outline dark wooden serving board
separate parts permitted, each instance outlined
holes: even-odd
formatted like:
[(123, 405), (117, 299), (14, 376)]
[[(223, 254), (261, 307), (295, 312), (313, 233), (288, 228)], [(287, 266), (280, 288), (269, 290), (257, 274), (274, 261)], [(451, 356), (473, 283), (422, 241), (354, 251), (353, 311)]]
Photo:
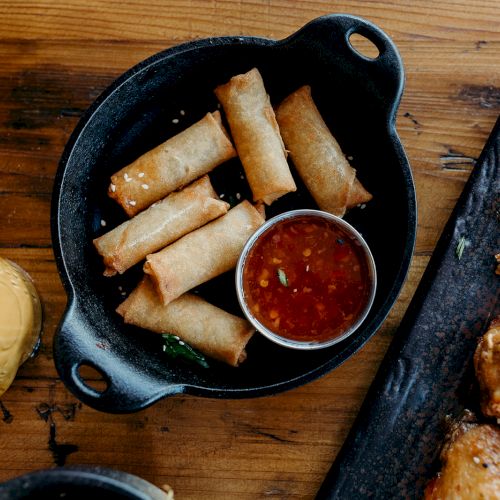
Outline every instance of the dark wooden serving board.
[(472, 359), (478, 336), (482, 335), (493, 318), (500, 314), (499, 292), (500, 276), (495, 274), (495, 256), (500, 250), (500, 203), (500, 117), (444, 230), (413, 299), (364, 402), (356, 421), (319, 492), (317, 499), (378, 498), (422, 498), (426, 484), (436, 471), (436, 463), (445, 431), (445, 416), (458, 417), (464, 408), (476, 409), (478, 392), (475, 386)]

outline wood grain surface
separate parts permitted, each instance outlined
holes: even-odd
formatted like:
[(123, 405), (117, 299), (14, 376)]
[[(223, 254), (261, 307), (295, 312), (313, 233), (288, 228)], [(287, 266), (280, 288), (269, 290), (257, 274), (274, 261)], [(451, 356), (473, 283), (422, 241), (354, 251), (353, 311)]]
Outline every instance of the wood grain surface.
[[(178, 499), (255, 498), (313, 498), (348, 431), (426, 265), (442, 229), (500, 111), (500, 3), (496, 0), (403, 1), (239, 0), (133, 0), (124, 1), (42, 0), (30, 1), (0, 0), (0, 256), (15, 260), (33, 276), (43, 302), (45, 319), (42, 347), (38, 356), (23, 365), (13, 386), (0, 400), (0, 482), (35, 469), (65, 464), (97, 464), (132, 472), (159, 486), (171, 484)], [(99, 413), (77, 402), (58, 379), (52, 360), (52, 337), (67, 303), (52, 254), (50, 230), (50, 203), (53, 180), (64, 144), (84, 110), (124, 70), (158, 51), (181, 42), (201, 37), (237, 34), (284, 38), (315, 17), (334, 11), (364, 16), (384, 29), (398, 45), (405, 65), (407, 82), (397, 122), (415, 177), (419, 207), (419, 225), (416, 251), (409, 277), (399, 300), (378, 334), (356, 355), (335, 371), (308, 385), (277, 396), (250, 400), (222, 401), (179, 396), (165, 400), (138, 414), (117, 416)]]

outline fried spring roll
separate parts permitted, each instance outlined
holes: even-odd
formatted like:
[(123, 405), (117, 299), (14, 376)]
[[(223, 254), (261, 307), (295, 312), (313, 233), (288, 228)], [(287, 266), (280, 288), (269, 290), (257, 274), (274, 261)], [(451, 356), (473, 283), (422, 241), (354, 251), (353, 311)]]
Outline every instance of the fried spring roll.
[(296, 186), (291, 174), (286, 158), (284, 146), (274, 112), (267, 94), (259, 71), (255, 68), (247, 73), (235, 76), (227, 83), (216, 88), (215, 93), (224, 109), (237, 150), (245, 171), (255, 202), (262, 201), (269, 205), (280, 196), (296, 190)]
[(220, 200), (213, 188), (207, 175), (180, 191), (172, 193), (146, 210), (100, 237), (93, 240), (94, 245), (103, 258), (106, 268), (104, 272), (104, 276), (112, 276), (118, 273), (122, 273), (146, 257), (146, 255), (157, 251), (191, 231), (224, 214), (229, 210), (229, 204)]
[(283, 139), (298, 172), (313, 197), (321, 209), (338, 216), (343, 216), (347, 209), (370, 200), (372, 196), (356, 178), (356, 171), (350, 166), (341, 149), (322, 118), (312, 98), (309, 86), (303, 86), (285, 99), (277, 108), (276, 115)]
[(218, 219), (190, 233), (158, 252), (147, 256), (144, 268), (145, 273), (150, 275), (164, 305), (172, 301), (187, 291), (235, 267), (239, 256), (247, 240), (256, 229), (264, 223), (264, 219), (261, 215), (249, 202), (245, 200)]
[(206, 355), (234, 366), (236, 366), (246, 359), (245, 347), (254, 332), (250, 323), (243, 319), (228, 313), (192, 294), (185, 294), (164, 307), (150, 280), (146, 277), (124, 302), (117, 308), (117, 312), (124, 318), (125, 322), (158, 333), (171, 333), (176, 335), (186, 342)]
[(196, 123), (140, 157), (113, 175), (108, 190), (108, 195), (119, 203), (130, 217), (134, 215), (178, 188), (209, 172), (217, 166), (227, 160), (236, 156), (236, 152), (231, 143), (226, 132), (221, 123), (220, 112), (208, 113), (208, 114)]

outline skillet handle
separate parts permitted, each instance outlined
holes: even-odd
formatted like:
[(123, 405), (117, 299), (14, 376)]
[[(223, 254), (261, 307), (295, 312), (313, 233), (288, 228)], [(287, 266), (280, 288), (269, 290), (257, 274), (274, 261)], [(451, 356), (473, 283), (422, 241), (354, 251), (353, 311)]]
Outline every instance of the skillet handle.
[[(374, 24), (362, 18), (350, 15), (340, 14), (330, 14), (313, 20), (281, 43), (293, 45), (295, 42), (299, 45), (306, 42), (308, 46), (315, 46), (324, 59), (332, 61), (332, 67), (342, 68), (344, 72), (356, 75), (363, 74), (365, 79), (370, 82), (374, 97), (379, 100), (389, 116), (390, 121), (394, 120), (395, 114), (401, 98), (405, 80), (403, 64), (399, 52), (394, 43), (386, 33)], [(356, 33), (363, 36), (377, 47), (379, 54), (376, 58), (369, 58), (359, 53), (351, 44), (349, 40), (350, 36)]]
[[(176, 384), (169, 384), (167, 380), (161, 383), (157, 380), (142, 373), (136, 371), (128, 365), (128, 361), (124, 355), (113, 351), (104, 343), (96, 342), (95, 338), (89, 333), (93, 330), (74, 300), (69, 304), (54, 338), (53, 348), (55, 365), (60, 377), (70, 391), (82, 402), (98, 410), (113, 413), (129, 413), (143, 409), (164, 397), (184, 392), (185, 386)], [(89, 366), (98, 372), (106, 384), (106, 388), (102, 392), (88, 385), (80, 375), (79, 370), (83, 366)]]

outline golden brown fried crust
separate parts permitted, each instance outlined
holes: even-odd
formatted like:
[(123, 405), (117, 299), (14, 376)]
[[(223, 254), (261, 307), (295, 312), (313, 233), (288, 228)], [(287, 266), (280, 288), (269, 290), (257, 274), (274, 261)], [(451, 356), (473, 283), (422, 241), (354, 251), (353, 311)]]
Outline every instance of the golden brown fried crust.
[(276, 111), (276, 117), (279, 124), (282, 137), (298, 172), (309, 191), (321, 209), (338, 216), (343, 216), (346, 210), (367, 202), (373, 197), (357, 179), (355, 169), (350, 165), (338, 143), (331, 133), (316, 105), (312, 97), (310, 86), (305, 85), (288, 96), (278, 107)]
[(500, 430), (497, 426), (488, 424), (478, 424), (461, 421), (454, 426), (443, 449), (441, 456), (443, 467), (441, 473), (426, 487), (425, 498), (429, 500), (493, 499), (500, 498)]
[(491, 324), (489, 329), (480, 340), (476, 349), (474, 356), (474, 364), (481, 391), (481, 410), (485, 416), (500, 418), (500, 318), (496, 318)]

